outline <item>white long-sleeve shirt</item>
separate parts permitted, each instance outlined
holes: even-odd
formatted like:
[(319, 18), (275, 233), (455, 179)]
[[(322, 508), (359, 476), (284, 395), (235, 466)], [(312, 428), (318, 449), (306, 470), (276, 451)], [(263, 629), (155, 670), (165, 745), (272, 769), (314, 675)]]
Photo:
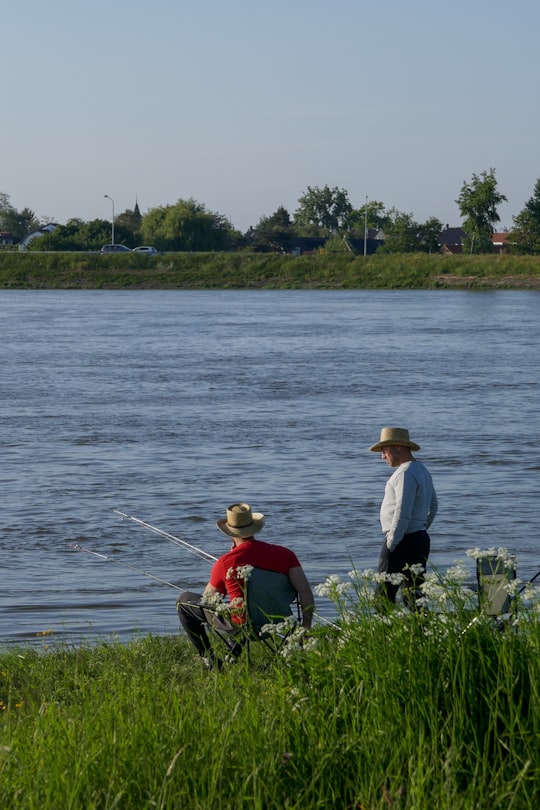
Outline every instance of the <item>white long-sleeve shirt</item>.
[(438, 504), (435, 490), (430, 473), (425, 466), (416, 460), (411, 460), (400, 465), (388, 480), (386, 484), (384, 496), (380, 511), (380, 517), (382, 530), (386, 537), (386, 543), (389, 550), (394, 550), (405, 534), (428, 529), (436, 515)]

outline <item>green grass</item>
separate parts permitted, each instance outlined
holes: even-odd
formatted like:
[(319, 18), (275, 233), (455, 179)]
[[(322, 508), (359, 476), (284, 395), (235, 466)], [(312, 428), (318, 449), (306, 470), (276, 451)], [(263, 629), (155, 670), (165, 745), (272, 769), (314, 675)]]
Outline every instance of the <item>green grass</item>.
[(303, 647), (291, 647), (288, 656), (268, 662), (261, 657), (243, 658), (219, 672), (207, 672), (184, 637), (145, 637), (124, 645), (113, 642), (71, 648), (47, 638), (48, 649), (16, 649), (0, 653), (0, 807), (21, 810), (86, 810), (111, 808), (238, 809), (394, 808), (453, 810), (534, 810), (540, 795), (540, 633), (536, 608), (519, 609), (519, 623), (500, 630), (487, 618), (471, 623), (470, 605), (443, 614), (433, 610), (416, 615), (397, 610), (373, 617), (361, 588), (346, 596), (337, 595), (339, 629), (327, 624), (318, 625)]
[(97, 254), (73, 253), (0, 251), (0, 288), (10, 289), (405, 289), (470, 288), (475, 289), (498, 288), (540, 289), (540, 257), (498, 256), (448, 256), (419, 254), (381, 255), (368, 257), (329, 253), (298, 257), (271, 254), (237, 253), (174, 253), (152, 257), (134, 254), (101, 256)]

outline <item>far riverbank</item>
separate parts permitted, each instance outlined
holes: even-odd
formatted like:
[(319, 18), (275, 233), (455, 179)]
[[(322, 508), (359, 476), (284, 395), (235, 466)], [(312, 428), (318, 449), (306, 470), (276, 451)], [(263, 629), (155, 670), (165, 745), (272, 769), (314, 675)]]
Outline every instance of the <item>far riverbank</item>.
[(500, 255), (494, 256), (450, 256), (415, 254), (385, 255), (367, 257), (346, 255), (326, 254), (299, 257), (248, 253), (170, 253), (153, 257), (132, 254), (111, 256), (83, 253), (7, 252), (0, 252), (0, 289), (338, 289), (511, 289), (540, 290), (540, 257)]

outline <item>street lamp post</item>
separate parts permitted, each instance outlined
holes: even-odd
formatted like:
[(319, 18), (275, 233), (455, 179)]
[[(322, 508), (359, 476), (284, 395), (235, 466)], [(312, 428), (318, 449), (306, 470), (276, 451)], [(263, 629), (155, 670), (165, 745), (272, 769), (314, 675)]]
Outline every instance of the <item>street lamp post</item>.
[(364, 217), (364, 256), (368, 255), (367, 254), (367, 240), (368, 228), (367, 224), (368, 202), (368, 196), (366, 196), (365, 212)]
[(115, 245), (115, 231), (114, 233), (115, 225), (115, 218), (114, 201), (107, 193), (103, 196), (111, 201), (112, 205), (112, 215), (111, 238), (111, 244)]

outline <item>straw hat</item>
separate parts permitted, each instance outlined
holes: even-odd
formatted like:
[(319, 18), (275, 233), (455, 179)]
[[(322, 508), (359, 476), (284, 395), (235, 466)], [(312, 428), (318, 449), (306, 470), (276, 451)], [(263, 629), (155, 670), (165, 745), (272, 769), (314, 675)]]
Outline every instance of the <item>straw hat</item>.
[(384, 447), (393, 446), (404, 446), (416, 451), (420, 449), (419, 445), (411, 441), (409, 437), (409, 432), (407, 429), (395, 427), (385, 427), (381, 429), (380, 438), (378, 442), (370, 447), (370, 451), (376, 452), (381, 451)]
[(236, 537), (245, 538), (253, 535), (262, 529), (265, 523), (265, 518), (263, 514), (259, 513), (253, 513), (249, 504), (243, 503), (230, 505), (226, 511), (226, 518), (218, 520), (216, 524), (219, 529), (225, 534), (231, 537)]

